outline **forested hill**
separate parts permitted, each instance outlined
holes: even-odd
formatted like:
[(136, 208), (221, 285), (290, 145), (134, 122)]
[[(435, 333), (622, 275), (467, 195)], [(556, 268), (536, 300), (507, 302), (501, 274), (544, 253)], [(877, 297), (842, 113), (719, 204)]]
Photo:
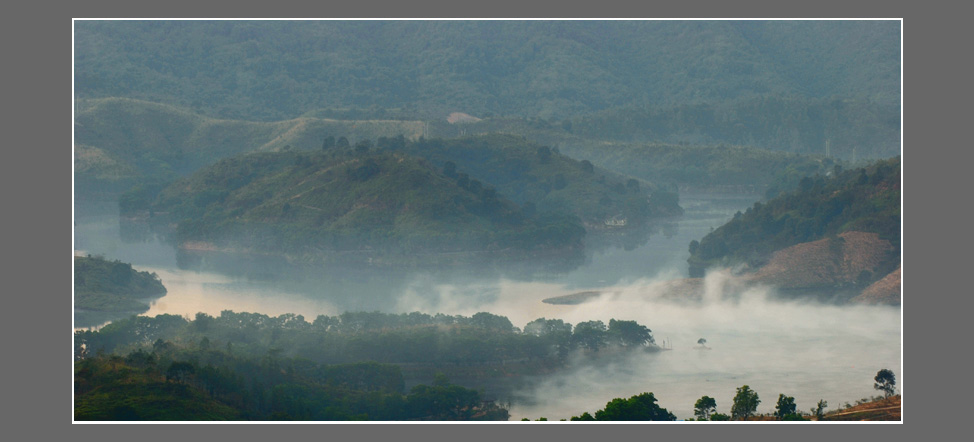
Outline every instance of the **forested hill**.
[(273, 152), (249, 154), (224, 160), (168, 187), (149, 208), (156, 217), (176, 223), (176, 240), (182, 245), (206, 243), (205, 248), (214, 247), (239, 251), (260, 250), (264, 253), (285, 254), (301, 261), (321, 260), (333, 252), (352, 252), (408, 260), (416, 258), (415, 253), (499, 251), (509, 248), (524, 251), (549, 252), (579, 248), (584, 229), (576, 218), (527, 213), (486, 184), (473, 180), (462, 182), (442, 174), (423, 160), (394, 152), (372, 153), (361, 147), (356, 151)]
[(75, 23), (75, 90), (80, 98), (128, 97), (188, 107), (214, 117), (271, 121), (289, 119), (319, 108), (390, 108), (431, 118), (459, 110), (476, 116), (501, 115), (535, 116), (554, 121), (613, 108), (716, 102), (759, 96), (793, 96), (803, 99), (842, 98), (898, 105), (900, 97), (900, 22), (889, 21), (79, 21)]
[(426, 158), (438, 167), (442, 167), (446, 175), (461, 180), (478, 179), (497, 187), (500, 193), (532, 211), (569, 213), (578, 217), (591, 227), (605, 227), (605, 221), (624, 220), (629, 224), (640, 224), (651, 218), (682, 214), (676, 191), (662, 189), (652, 183), (638, 180), (594, 166), (589, 160), (578, 161), (562, 154), (555, 148), (526, 141), (523, 137), (504, 135), (486, 135), (447, 140), (437, 139), (401, 143), (402, 149), (411, 154)]
[[(739, 213), (729, 222), (713, 231), (698, 242), (691, 242), (689, 264), (698, 271), (712, 265), (729, 265), (744, 263), (753, 268), (766, 264), (773, 252), (792, 246), (834, 236), (846, 232), (864, 232), (877, 234), (892, 246), (892, 257), (900, 256), (901, 210), (901, 160), (897, 157), (865, 167), (840, 172), (838, 168), (828, 176), (807, 177), (802, 179), (797, 190), (779, 196), (765, 203), (757, 203), (743, 214)], [(889, 259), (875, 277), (881, 277), (895, 269), (898, 259)]]

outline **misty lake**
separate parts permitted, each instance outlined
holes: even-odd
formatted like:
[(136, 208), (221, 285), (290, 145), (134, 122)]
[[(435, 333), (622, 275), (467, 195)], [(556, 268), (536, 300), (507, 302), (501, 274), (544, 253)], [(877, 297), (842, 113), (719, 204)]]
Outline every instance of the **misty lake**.
[[(499, 270), (434, 272), (351, 269), (324, 271), (320, 277), (275, 276), (274, 266), (243, 266), (231, 275), (192, 265), (156, 237), (120, 221), (114, 204), (76, 206), (74, 250), (130, 263), (137, 269), (158, 274), (169, 293), (153, 301), (146, 315), (175, 314), (191, 317), (200, 312), (218, 316), (222, 310), (256, 312), (274, 316), (286, 313), (300, 314), (310, 321), (318, 315), (336, 315), (348, 310), (441, 313), (468, 316), (481, 311), (507, 316), (517, 328), (539, 317), (562, 319), (573, 324), (590, 320), (634, 320), (652, 329), (655, 339), (671, 350), (603, 360), (597, 363), (576, 363), (554, 374), (503, 385), (466, 385), (484, 390), (511, 406), (511, 420), (545, 417), (555, 420), (598, 410), (613, 398), (653, 391), (662, 406), (682, 419), (693, 417), (693, 403), (705, 394), (716, 399), (719, 412), (728, 414), (736, 388), (746, 384), (760, 394), (759, 413), (772, 412), (779, 393), (795, 397), (799, 410), (808, 411), (820, 398), (829, 401), (829, 411), (879, 393), (871, 387), (877, 370), (890, 367), (899, 378), (901, 362), (901, 309), (883, 306), (840, 306), (770, 299), (770, 290), (756, 289), (725, 298), (720, 273), (707, 275), (704, 303), (676, 303), (656, 299), (654, 287), (662, 280), (687, 277), (688, 245), (760, 199), (757, 195), (727, 195), (683, 194), (680, 199), (685, 215), (629, 236), (593, 235), (586, 260), (570, 270), (540, 269), (507, 273)], [(540, 300), (608, 286), (617, 294), (579, 305), (549, 305)], [(102, 325), (104, 320), (76, 314), (76, 328)], [(706, 338), (709, 349), (698, 349), (697, 339)]]

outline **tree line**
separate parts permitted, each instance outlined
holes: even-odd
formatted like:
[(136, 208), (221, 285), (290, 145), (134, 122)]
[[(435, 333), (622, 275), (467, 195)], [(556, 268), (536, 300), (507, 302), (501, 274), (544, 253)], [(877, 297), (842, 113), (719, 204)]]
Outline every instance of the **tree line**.
[(230, 348), (237, 354), (257, 356), (276, 350), (283, 356), (306, 358), (319, 363), (336, 364), (372, 361), (383, 363), (425, 364), (435, 366), (472, 366), (510, 361), (559, 361), (578, 350), (591, 354), (614, 348), (629, 350), (655, 348), (655, 341), (649, 328), (634, 321), (610, 319), (608, 324), (600, 320), (584, 321), (574, 325), (558, 319), (539, 318), (526, 324), (522, 330), (514, 326), (507, 317), (481, 312), (470, 316), (418, 313), (391, 314), (376, 312), (347, 312), (337, 316), (320, 315), (310, 322), (300, 315), (286, 314), (275, 317), (256, 313), (226, 311), (215, 317), (199, 312), (192, 321), (177, 315), (137, 316), (114, 322), (96, 331), (79, 331), (75, 333), (75, 355), (80, 358), (100, 353), (112, 354), (145, 348), (160, 339), (176, 342), (198, 342), (206, 338), (209, 345)]

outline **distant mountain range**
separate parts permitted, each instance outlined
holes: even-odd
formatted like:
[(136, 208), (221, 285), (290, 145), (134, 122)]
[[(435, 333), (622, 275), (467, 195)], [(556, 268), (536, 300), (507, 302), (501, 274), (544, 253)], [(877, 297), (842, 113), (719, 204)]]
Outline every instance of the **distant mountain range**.
[(560, 120), (619, 107), (649, 107), (721, 102), (759, 96), (789, 96), (804, 99), (840, 98), (898, 105), (900, 98), (900, 22), (893, 20), (859, 21), (630, 21), (79, 21), (75, 23), (75, 91), (80, 98), (126, 97), (179, 105), (213, 117), (270, 121), (290, 119), (321, 108), (391, 108), (426, 119), (461, 111), (477, 117), (507, 115)]

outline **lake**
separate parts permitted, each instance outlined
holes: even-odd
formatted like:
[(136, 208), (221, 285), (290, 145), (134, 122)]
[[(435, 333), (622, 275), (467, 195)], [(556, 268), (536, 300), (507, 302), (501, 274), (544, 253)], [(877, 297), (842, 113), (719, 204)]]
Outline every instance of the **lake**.
[[(481, 311), (507, 316), (518, 328), (539, 317), (562, 319), (573, 324), (589, 320), (634, 320), (652, 329), (655, 339), (672, 350), (588, 363), (579, 361), (566, 370), (540, 378), (526, 379), (513, 389), (480, 384), (502, 402), (511, 404), (512, 420), (546, 418), (555, 420), (601, 409), (610, 399), (653, 391), (662, 406), (682, 418), (692, 417), (693, 403), (704, 394), (716, 398), (719, 412), (728, 414), (736, 388), (746, 384), (761, 395), (760, 413), (772, 412), (779, 393), (795, 397), (799, 410), (808, 411), (820, 398), (829, 401), (829, 411), (879, 393), (871, 387), (877, 370), (888, 368), (901, 375), (901, 317), (899, 308), (878, 306), (833, 306), (819, 303), (775, 300), (771, 289), (757, 288), (731, 295), (723, 285), (726, 275), (712, 272), (706, 279), (707, 295), (702, 303), (676, 303), (656, 298), (660, 281), (687, 277), (688, 245), (760, 199), (758, 195), (683, 194), (680, 203), (687, 213), (678, 219), (664, 220), (641, 231), (589, 235), (585, 260), (567, 268), (556, 267), (430, 271), (400, 271), (366, 268), (325, 269), (316, 277), (290, 273), (275, 264), (240, 265), (227, 274), (180, 255), (137, 224), (121, 221), (113, 204), (77, 206), (75, 220), (75, 250), (131, 263), (136, 269), (158, 273), (169, 293), (152, 301), (147, 316), (169, 313), (193, 317), (198, 311), (217, 316), (224, 310), (257, 312), (274, 316), (286, 313), (300, 314), (310, 321), (318, 315), (336, 315), (348, 310), (458, 314), (468, 316)], [(553, 305), (540, 302), (544, 298), (609, 287), (616, 294), (579, 305)], [(86, 324), (76, 320), (76, 327), (99, 326), (104, 321)], [(709, 349), (700, 349), (696, 342), (705, 337)]]

